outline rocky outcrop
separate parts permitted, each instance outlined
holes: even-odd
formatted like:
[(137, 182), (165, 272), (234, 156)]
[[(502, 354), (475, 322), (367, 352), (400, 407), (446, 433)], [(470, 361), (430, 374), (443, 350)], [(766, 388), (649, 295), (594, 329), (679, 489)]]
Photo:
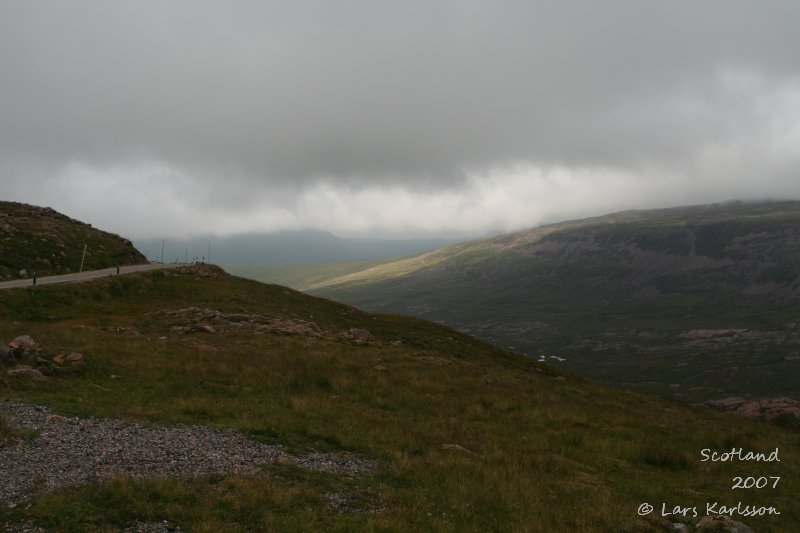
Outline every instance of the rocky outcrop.
[(229, 274), (219, 267), (215, 265), (200, 263), (189, 265), (179, 268), (178, 273), (186, 275), (194, 275), (199, 278), (213, 278), (229, 276)]
[(7, 371), (7, 376), (10, 378), (27, 378), (36, 381), (43, 381), (47, 379), (42, 372), (27, 365), (18, 365), (14, 368)]
[(39, 346), (33, 338), (27, 335), (21, 335), (9, 342), (8, 347), (16, 358), (20, 359), (39, 354)]
[(255, 313), (243, 312), (227, 313), (207, 308), (189, 307), (180, 309), (158, 311), (158, 314), (174, 317), (178, 323), (170, 327), (171, 332), (181, 334), (194, 332), (209, 333), (232, 331), (237, 332), (272, 333), (313, 337), (322, 337), (328, 335), (314, 322), (296, 318), (263, 316)]
[(36, 381), (42, 381), (46, 379), (45, 375), (50, 373), (51, 362), (45, 358), (44, 354), (35, 340), (28, 335), (20, 335), (8, 343), (0, 352), (0, 357), (6, 370), (7, 377), (17, 379), (32, 379)]
[(741, 522), (734, 520), (729, 515), (709, 515), (700, 520), (696, 527), (695, 531), (699, 532), (716, 533), (754, 533), (754, 531), (746, 525)]
[(357, 344), (367, 344), (372, 340), (372, 336), (368, 330), (359, 328), (352, 328), (347, 331), (346, 337), (351, 340)]
[(4, 366), (8, 366), (12, 363), (12, 359), (11, 350), (6, 346), (0, 345), (0, 365)]
[(747, 399), (736, 397), (731, 397), (707, 402), (703, 405), (716, 409), (733, 413), (748, 418), (779, 423), (791, 427), (800, 427), (800, 401), (785, 397), (773, 398)]
[(81, 366), (85, 364), (85, 359), (82, 353), (71, 352), (66, 355), (61, 353), (49, 358), (38, 342), (28, 335), (20, 335), (12, 340), (5, 346), (0, 346), (0, 360), (6, 371), (6, 376), (15, 379), (31, 379), (35, 381), (43, 381), (54, 372), (64, 368)]
[(70, 354), (66, 356), (65, 362), (68, 363), (78, 364), (82, 364), (84, 363), (84, 359), (82, 354), (77, 352), (71, 352)]

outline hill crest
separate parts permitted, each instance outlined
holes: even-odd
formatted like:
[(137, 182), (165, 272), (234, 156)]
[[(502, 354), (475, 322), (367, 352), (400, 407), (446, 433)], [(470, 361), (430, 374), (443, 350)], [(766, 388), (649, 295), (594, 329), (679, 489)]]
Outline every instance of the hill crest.
[[(509, 349), (545, 360), (584, 377), (689, 401), (705, 401), (727, 396), (797, 395), (799, 332), (796, 328), (795, 310), (800, 293), (800, 202), (733, 203), (618, 213), (590, 219), (564, 222), (508, 235), (459, 244), (317, 283), (309, 292), (373, 311), (401, 313), (441, 322)], [(744, 329), (745, 334), (696, 339), (686, 333), (696, 330), (722, 331)]]
[[(35, 271), (39, 276), (63, 274), (78, 271), (83, 263), (83, 270), (101, 269), (114, 266), (146, 263), (144, 256), (135, 249), (129, 240), (117, 235), (94, 228), (90, 225), (71, 218), (49, 207), (40, 207), (22, 203), (0, 201), (0, 279), (13, 279), (29, 277)], [(86, 250), (85, 259), (83, 254), (84, 246)]]
[[(782, 463), (759, 465), (759, 475), (782, 477), (768, 500), (782, 515), (747, 517), (746, 522), (760, 531), (787, 531), (785, 526), (800, 521), (796, 506), (798, 433), (658, 398), (600, 387), (456, 332), (453, 329), (405, 316), (374, 315), (279, 286), (261, 284), (200, 265), (95, 279), (68, 285), (45, 285), (38, 291), (14, 289), (0, 292), (0, 340), (28, 335), (38, 343), (35, 363), (51, 368), (51, 376), (40, 380), (0, 374), (1, 399), (47, 407), (42, 425), (19, 426), (13, 412), (0, 411), (0, 447), (6, 441), (32, 440), (29, 448), (52, 445), (53, 457), (63, 459), (79, 452), (69, 466), (82, 482), (49, 493), (60, 473), (50, 462), (37, 460), (41, 469), (31, 503), (11, 509), (0, 505), (0, 524), (53, 525), (60, 530), (122, 530), (140, 522), (169, 520), (169, 524), (186, 530), (376, 530), (675, 531), (677, 521), (693, 529), (702, 516), (640, 517), (635, 510), (644, 502), (678, 501), (705, 510), (704, 501), (736, 504), (731, 493), (731, 469), (700, 461), (700, 449), (764, 451), (780, 448)], [(337, 470), (309, 472), (284, 459), (264, 464), (254, 475), (226, 471), (212, 476), (174, 477), (176, 462), (195, 467), (199, 456), (156, 439), (145, 463), (140, 448), (129, 448), (123, 432), (186, 424), (199, 430), (213, 426), (231, 436), (232, 429), (253, 441), (279, 447), (291, 456), (321, 459), (324, 466), (357, 455), (375, 468), (342, 476)], [(106, 449), (83, 447), (58, 429), (67, 426), (84, 434), (101, 417), (123, 436)], [(137, 477), (136, 470), (121, 470), (120, 453), (139, 458), (140, 464), (165, 466), (158, 477)], [(84, 365), (62, 365), (59, 354), (81, 354)], [(15, 490), (14, 481), (24, 476), (0, 475), (0, 484)], [(19, 467), (5, 453), (0, 469)], [(228, 445), (237, 463), (250, 461)]]

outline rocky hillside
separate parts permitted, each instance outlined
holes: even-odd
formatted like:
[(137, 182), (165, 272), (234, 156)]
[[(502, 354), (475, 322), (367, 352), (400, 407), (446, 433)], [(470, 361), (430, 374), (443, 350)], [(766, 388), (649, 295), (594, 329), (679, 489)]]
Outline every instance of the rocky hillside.
[(405, 313), (440, 321), (519, 352), (606, 383), (628, 386), (689, 401), (702, 401), (741, 395), (797, 395), (796, 384), (800, 378), (800, 331), (796, 324), (795, 308), (800, 298), (800, 202), (766, 202), (723, 204), (659, 210), (623, 212), (596, 218), (562, 223), (490, 239), (457, 245), (321, 282), (310, 291), (373, 311)]
[(96, 229), (90, 225), (73, 219), (50, 208), (43, 208), (21, 203), (0, 201), (0, 279), (13, 279), (30, 277), (34, 271), (40, 276), (77, 272), (80, 268), (83, 251), (86, 245), (84, 271), (122, 265), (146, 263), (144, 256), (134, 248), (130, 241), (119, 236)]
[[(630, 532), (721, 531), (716, 514), (741, 503), (763, 513), (733, 518), (758, 532), (794, 532), (800, 519), (796, 496), (800, 490), (800, 432), (591, 383), (434, 323), (402, 316), (374, 315), (282, 287), (232, 277), (209, 265), (194, 265), (62, 285), (45, 285), (32, 294), (20, 288), (0, 292), (0, 353), (0, 531), (465, 531)], [(704, 462), (700, 451), (769, 453), (778, 448), (781, 462), (737, 463)], [(732, 491), (734, 475), (780, 478), (776, 487), (759, 491)], [(661, 505), (689, 510), (664, 516)]]

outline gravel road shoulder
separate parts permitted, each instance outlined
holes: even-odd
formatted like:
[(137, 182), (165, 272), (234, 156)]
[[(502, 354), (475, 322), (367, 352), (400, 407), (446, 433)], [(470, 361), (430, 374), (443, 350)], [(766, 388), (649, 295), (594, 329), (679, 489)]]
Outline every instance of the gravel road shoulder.
[(92, 482), (124, 475), (139, 478), (162, 476), (181, 478), (204, 477), (214, 474), (264, 475), (262, 467), (279, 461), (292, 463), (301, 468), (357, 476), (373, 470), (376, 466), (375, 460), (346, 452), (332, 453), (289, 454), (283, 447), (255, 442), (236, 430), (193, 426), (147, 426), (115, 419), (64, 417), (56, 415), (48, 407), (5, 401), (0, 403), (0, 414), (12, 428), (36, 432), (34, 437), (17, 439), (0, 452), (0, 506), (14, 507), (28, 500), (37, 493), (52, 491), (71, 484)]

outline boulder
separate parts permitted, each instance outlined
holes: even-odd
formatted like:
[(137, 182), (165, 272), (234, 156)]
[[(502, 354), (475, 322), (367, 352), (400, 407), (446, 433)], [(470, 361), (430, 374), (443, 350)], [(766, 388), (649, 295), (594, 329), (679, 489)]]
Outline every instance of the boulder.
[(752, 529), (740, 522), (733, 520), (729, 515), (709, 515), (700, 520), (696, 527), (696, 531), (700, 531), (720, 533), (755, 533)]
[(39, 353), (39, 344), (29, 335), (21, 335), (8, 343), (8, 347), (13, 357), (17, 359), (34, 359)]
[(8, 347), (19, 354), (29, 354), (38, 352), (39, 346), (37, 342), (31, 337), (27, 335), (22, 335), (17, 337), (9, 343)]
[(17, 337), (9, 343), (7, 348), (8, 354), (3, 358), (9, 360), (7, 364), (12, 364), (16, 362), (35, 364), (41, 353), (37, 342), (31, 337), (27, 335), (22, 335)]
[(293, 335), (300, 335), (312, 337), (317, 337), (322, 336), (322, 331), (316, 323), (297, 319), (271, 319), (268, 325), (261, 326), (268, 330), (279, 333)]
[(65, 358), (64, 354), (57, 354), (57, 355), (53, 357), (53, 361), (57, 364), (62, 366), (65, 362)]
[(0, 345), (0, 364), (7, 366), (11, 365), (12, 359), (11, 351), (8, 347)]
[(32, 367), (24, 365), (19, 365), (18, 367), (7, 371), (7, 376), (10, 378), (24, 378), (31, 379), (35, 381), (43, 381), (47, 379), (40, 371), (32, 368)]
[(365, 344), (371, 341), (371, 335), (369, 331), (365, 329), (357, 328), (350, 328), (347, 333), (347, 337), (359, 344)]
[(66, 356), (65, 361), (72, 364), (82, 364), (85, 362), (84, 358), (82, 354), (77, 352), (73, 352)]

